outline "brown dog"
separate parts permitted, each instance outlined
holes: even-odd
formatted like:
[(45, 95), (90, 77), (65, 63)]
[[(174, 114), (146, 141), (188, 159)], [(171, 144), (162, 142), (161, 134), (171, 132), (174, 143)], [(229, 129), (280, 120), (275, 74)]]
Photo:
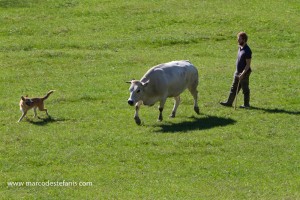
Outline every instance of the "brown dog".
[(47, 115), (48, 116), (49, 116), (46, 108), (44, 108), (44, 100), (46, 100), (49, 96), (51, 94), (55, 91), (54, 90), (50, 90), (44, 97), (38, 98), (30, 98), (22, 96), (21, 97), (20, 104), (19, 102), (21, 113), (22, 111), (22, 115), (18, 121), (19, 122), (24, 118), (27, 113), (27, 111), (33, 108), (34, 110), (34, 117), (38, 116), (37, 115), (36, 111), (37, 107), (40, 111), (45, 111)]

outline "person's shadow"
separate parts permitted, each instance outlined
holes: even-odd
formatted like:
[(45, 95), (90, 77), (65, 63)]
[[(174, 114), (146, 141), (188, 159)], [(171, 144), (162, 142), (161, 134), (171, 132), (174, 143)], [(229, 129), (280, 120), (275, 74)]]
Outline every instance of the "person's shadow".
[(234, 124), (236, 121), (230, 118), (219, 117), (215, 116), (203, 115), (204, 117), (199, 118), (195, 117), (190, 117), (191, 120), (178, 123), (171, 123), (159, 125), (160, 129), (155, 132), (171, 133), (186, 132), (194, 130), (202, 130), (225, 126)]
[(276, 109), (278, 108), (274, 109), (263, 108), (252, 106), (251, 105), (250, 109), (262, 111), (269, 113), (282, 114), (298, 115), (300, 115), (300, 111), (290, 111), (283, 109)]

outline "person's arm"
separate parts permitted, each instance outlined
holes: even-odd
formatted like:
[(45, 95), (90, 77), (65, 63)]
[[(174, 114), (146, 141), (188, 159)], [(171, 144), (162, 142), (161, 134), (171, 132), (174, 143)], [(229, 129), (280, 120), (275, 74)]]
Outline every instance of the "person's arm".
[(246, 67), (245, 68), (239, 77), (240, 81), (241, 80), (243, 79), (246, 72), (250, 69), (251, 59), (246, 59)]

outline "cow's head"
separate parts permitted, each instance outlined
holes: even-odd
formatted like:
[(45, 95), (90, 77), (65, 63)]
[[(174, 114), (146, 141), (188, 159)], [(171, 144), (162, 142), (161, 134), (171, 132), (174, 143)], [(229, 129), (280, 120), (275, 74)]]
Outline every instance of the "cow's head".
[(135, 105), (135, 104), (143, 99), (145, 89), (149, 82), (149, 79), (148, 81), (144, 83), (140, 81), (136, 80), (134, 80), (126, 82), (131, 84), (131, 85), (129, 89), (130, 93), (130, 96), (128, 100), (128, 104), (131, 106)]

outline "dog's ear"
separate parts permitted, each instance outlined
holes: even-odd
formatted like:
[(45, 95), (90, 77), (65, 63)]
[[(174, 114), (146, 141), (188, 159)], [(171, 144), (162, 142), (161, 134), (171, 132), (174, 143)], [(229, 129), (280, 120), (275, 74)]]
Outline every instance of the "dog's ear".
[(24, 102), (26, 100), (23, 95), (22, 97), (21, 95), (21, 98)]

